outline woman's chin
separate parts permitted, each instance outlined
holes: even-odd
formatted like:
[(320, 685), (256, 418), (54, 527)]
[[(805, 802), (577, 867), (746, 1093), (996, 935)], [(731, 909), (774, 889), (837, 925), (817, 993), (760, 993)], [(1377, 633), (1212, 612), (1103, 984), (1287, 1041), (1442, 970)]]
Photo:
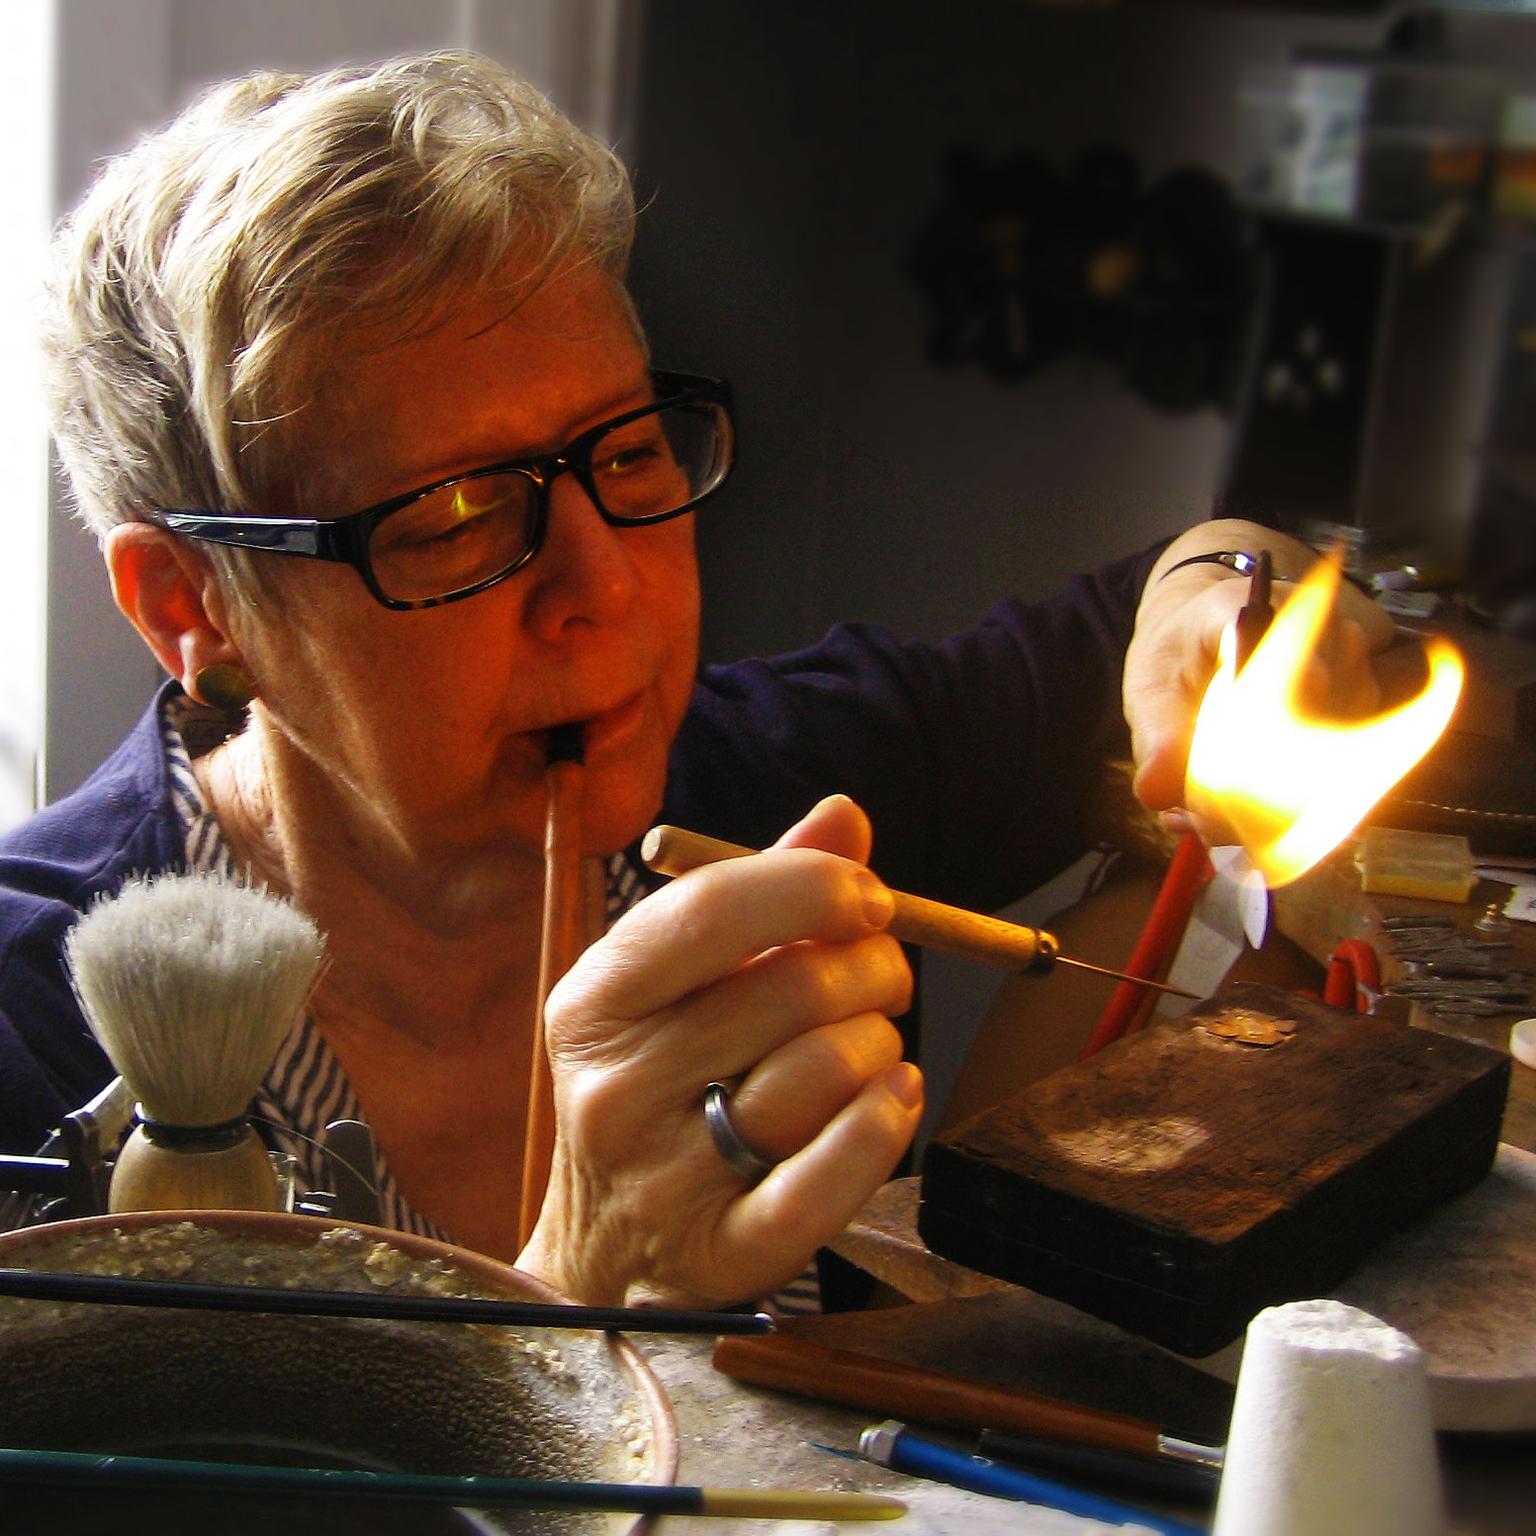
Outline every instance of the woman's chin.
[(657, 793), (636, 793), (627, 798), (606, 800), (599, 806), (584, 807), (582, 838), (584, 851), (589, 856), (607, 857), (620, 852), (638, 841), (654, 822), (660, 807), (661, 795)]

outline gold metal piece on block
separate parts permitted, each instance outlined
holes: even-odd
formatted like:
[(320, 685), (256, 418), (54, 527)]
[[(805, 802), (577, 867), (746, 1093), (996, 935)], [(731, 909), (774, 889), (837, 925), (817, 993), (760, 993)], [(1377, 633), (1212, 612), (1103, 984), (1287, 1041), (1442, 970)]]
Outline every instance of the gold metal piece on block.
[(1230, 1009), (1203, 1021), (1201, 1025), (1209, 1034), (1241, 1044), (1265, 1048), (1275, 1046), (1294, 1033), (1296, 1025), (1292, 1021), (1246, 1010)]

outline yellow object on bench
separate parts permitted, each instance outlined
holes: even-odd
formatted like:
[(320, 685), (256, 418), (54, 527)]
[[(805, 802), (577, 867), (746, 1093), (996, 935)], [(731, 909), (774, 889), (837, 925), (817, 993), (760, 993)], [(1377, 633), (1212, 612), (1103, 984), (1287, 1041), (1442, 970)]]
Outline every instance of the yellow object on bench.
[(1476, 881), (1469, 844), (1465, 837), (1374, 827), (1366, 828), (1355, 853), (1363, 891), (1453, 902), (1466, 902)]

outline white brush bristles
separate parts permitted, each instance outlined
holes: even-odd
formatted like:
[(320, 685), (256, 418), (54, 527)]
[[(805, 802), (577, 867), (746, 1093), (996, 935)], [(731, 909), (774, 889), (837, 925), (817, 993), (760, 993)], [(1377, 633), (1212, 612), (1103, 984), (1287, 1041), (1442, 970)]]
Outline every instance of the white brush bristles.
[(223, 875), (198, 873), (132, 877), (115, 896), (99, 899), (71, 930), (64, 947), (73, 985), (92, 1030), (150, 1119), (177, 1126), (210, 1126), (241, 1117), (310, 994), (323, 956), (323, 941), (313, 922), (287, 901)]

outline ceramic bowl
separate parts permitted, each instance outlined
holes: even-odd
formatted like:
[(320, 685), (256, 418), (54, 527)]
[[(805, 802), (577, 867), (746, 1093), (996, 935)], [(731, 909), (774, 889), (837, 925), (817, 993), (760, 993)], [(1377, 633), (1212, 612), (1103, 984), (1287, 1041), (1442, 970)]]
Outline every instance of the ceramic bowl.
[[(458, 1474), (493, 1474), (567, 1481), (671, 1482), (677, 1469), (676, 1424), (664, 1391), (632, 1344), (605, 1332), (168, 1310), (0, 1298), (0, 1445)], [(239, 1212), (186, 1212), (93, 1217), (0, 1234), (0, 1265), (201, 1281), (545, 1301), (561, 1299), (539, 1280), (482, 1255), (406, 1234), (315, 1217)], [(31, 1501), (32, 1517), (11, 1528), (51, 1532), (212, 1531), (416, 1533), (530, 1530), (616, 1533), (641, 1527), (633, 1516), (451, 1510), (439, 1507), (183, 1494), (103, 1499), (74, 1490), (5, 1490), (4, 1502), (18, 1518), (17, 1497)]]

